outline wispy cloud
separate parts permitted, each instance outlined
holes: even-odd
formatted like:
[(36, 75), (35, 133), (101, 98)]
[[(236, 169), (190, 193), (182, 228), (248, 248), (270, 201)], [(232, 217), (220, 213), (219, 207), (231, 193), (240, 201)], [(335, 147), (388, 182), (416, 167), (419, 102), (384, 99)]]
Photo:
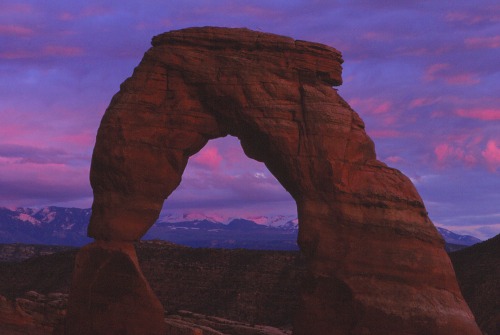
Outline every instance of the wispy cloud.
[(207, 148), (206, 148), (192, 158), (191, 157), (191, 161), (203, 167), (208, 169), (215, 170), (219, 168), (221, 164), (222, 158), (218, 151), (217, 147), (212, 146)]
[(21, 3), (5, 1), (0, 4), (0, 13), (5, 14), (3, 15), (9, 16), (21, 14), (27, 14), (33, 11), (33, 7), (30, 5), (25, 3)]
[(497, 171), (500, 167), (500, 148), (497, 144), (495, 140), (489, 140), (484, 151), (482, 151), (482, 155), (486, 161), (488, 166), (489, 167), (491, 171)]
[(15, 159), (16, 162), (21, 163), (53, 164), (58, 164), (62, 163), (66, 161), (69, 155), (61, 149), (51, 148), (39, 148), (31, 146), (18, 145), (12, 144), (0, 144), (0, 157), (11, 158)]
[(449, 11), (445, 16), (446, 22), (455, 23), (471, 26), (492, 23), (496, 23), (500, 22), (500, 6), (497, 4), (492, 4), (487, 2), (482, 6), (476, 6), (474, 5), (466, 10), (455, 10)]
[(495, 35), (497, 36), (485, 37), (476, 37), (466, 38), (465, 43), (466, 47), (474, 49), (477, 48), (489, 48), (493, 49), (500, 48), (500, 35)]
[(25, 37), (34, 35), (35, 31), (31, 28), (19, 25), (10, 25), (0, 24), (0, 35), (8, 35), (20, 37)]
[(452, 164), (456, 161), (461, 161), (470, 166), (476, 164), (477, 162), (476, 156), (465, 148), (446, 143), (441, 143), (435, 147), (434, 152), (436, 156), (437, 161), (440, 166), (447, 164)]
[(471, 110), (464, 109), (460, 109), (456, 110), (455, 114), (461, 117), (476, 119), (486, 121), (496, 121), (500, 120), (500, 109), (488, 108), (482, 108), (480, 109), (469, 109)]
[(77, 56), (82, 55), (84, 52), (83, 48), (79, 47), (70, 46), (54, 45), (47, 45), (43, 47), (42, 51), (42, 55), (48, 56), (52, 56), (56, 55), (60, 57)]
[(76, 167), (61, 163), (56, 163), (42, 160), (28, 159), (20, 162), (16, 159), (6, 159), (0, 157), (0, 203), (10, 206), (20, 206), (30, 206), (51, 205), (57, 203), (62, 203), (76, 201), (85, 199), (88, 207), (88, 200), (91, 195), (91, 191), (88, 179), (88, 175), (89, 171), (88, 167)]
[(471, 85), (478, 84), (480, 80), (477, 74), (470, 72), (463, 72), (459, 70), (454, 69), (450, 64), (444, 63), (438, 63), (430, 66), (427, 69), (424, 76), (424, 80), (428, 82), (439, 80), (442, 80), (446, 83), (452, 85)]

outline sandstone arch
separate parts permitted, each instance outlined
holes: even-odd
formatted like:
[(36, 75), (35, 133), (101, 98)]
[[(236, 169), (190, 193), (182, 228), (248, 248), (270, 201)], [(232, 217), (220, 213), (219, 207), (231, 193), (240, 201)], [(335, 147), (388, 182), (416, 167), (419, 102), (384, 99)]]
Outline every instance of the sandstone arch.
[(67, 334), (163, 334), (161, 308), (140, 271), (131, 242), (140, 238), (155, 221), (164, 199), (178, 186), (188, 158), (203, 147), (208, 140), (229, 134), (238, 137), (247, 156), (263, 162), (296, 201), (300, 225), (298, 244), (308, 260), (309, 277), (302, 290), (301, 308), (294, 320), (294, 334), (481, 334), (460, 293), (451, 264), (443, 248), (443, 242), (428, 217), (422, 201), (409, 179), (397, 171), (376, 160), (374, 145), (365, 132), (363, 122), (331, 86), (341, 84), (341, 54), (328, 46), (248, 30), (206, 27), (185, 29), (156, 36), (131, 78), (127, 79), (113, 98), (100, 125), (92, 161), (91, 182), (94, 192), (93, 212), (88, 234), (97, 241), (81, 250), (77, 259), (66, 328)]

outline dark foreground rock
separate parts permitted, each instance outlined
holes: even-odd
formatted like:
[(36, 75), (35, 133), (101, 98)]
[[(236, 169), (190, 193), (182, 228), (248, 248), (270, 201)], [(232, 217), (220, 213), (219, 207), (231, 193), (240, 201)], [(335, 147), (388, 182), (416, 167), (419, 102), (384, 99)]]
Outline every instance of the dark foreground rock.
[(493, 335), (500, 334), (500, 234), (496, 237), (462, 250), (450, 254), (463, 295), (473, 312), (480, 327), (484, 334)]
[(3, 296), (0, 296), (0, 334), (5, 335), (19, 335), (23, 334), (36, 335), (45, 335), (50, 334), (62, 324), (66, 314), (68, 295), (61, 293), (51, 293), (46, 295), (38, 293), (34, 291), (29, 291), (23, 297), (17, 298), (13, 301), (9, 300)]
[[(62, 333), (66, 314), (68, 294), (58, 293), (53, 293), (45, 295), (30, 290), (21, 298), (10, 301), (0, 295), (0, 335), (49, 335)], [(264, 325), (258, 325), (240, 322), (181, 310), (175, 313), (165, 315), (165, 321), (166, 335), (290, 335), (291, 331)]]
[(264, 325), (258, 325), (239, 322), (234, 321), (218, 317), (213, 317), (181, 310), (175, 314), (166, 316), (165, 321), (168, 335), (254, 335), (290, 335), (292, 334), (291, 330), (286, 330)]
[[(268, 325), (280, 329), (290, 329), (293, 314), (297, 304), (298, 285), (304, 272), (304, 265), (297, 252), (209, 249), (194, 249), (160, 241), (146, 241), (136, 244), (137, 254), (145, 275), (165, 308), (166, 318), (181, 324), (192, 323), (182, 309), (211, 318), (224, 318), (236, 323)], [(17, 298), (28, 299), (24, 293), (33, 290), (48, 296), (52, 292), (68, 293), (70, 277), (76, 251), (72, 250), (52, 255), (48, 255), (16, 263), (0, 263), (0, 294), (8, 298), (1, 299), (0, 334), (44, 334), (49, 331), (48, 324), (34, 326), (34, 319), (26, 314), (14, 313)], [(484, 334), (498, 335), (500, 290), (500, 236), (478, 245), (450, 255), (463, 293), (475, 316)], [(197, 334), (194, 329), (199, 326), (191, 325), (187, 334)], [(186, 327), (179, 326), (180, 331)]]

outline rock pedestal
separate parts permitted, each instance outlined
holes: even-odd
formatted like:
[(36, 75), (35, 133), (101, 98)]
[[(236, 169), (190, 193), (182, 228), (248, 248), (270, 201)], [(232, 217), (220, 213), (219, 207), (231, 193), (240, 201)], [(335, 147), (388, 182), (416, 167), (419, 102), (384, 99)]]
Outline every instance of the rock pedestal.
[(84, 247), (80, 250), (76, 259), (65, 327), (65, 334), (78, 335), (120, 335), (124, 334), (165, 335), (164, 311), (162, 306), (144, 277), (139, 267), (134, 245), (130, 242), (112, 242), (98, 241)]
[[(298, 243), (307, 260), (309, 276), (302, 289), (301, 306), (294, 320), (294, 335), (327, 334), (429, 334), (438, 335), (461, 334), (479, 335), (480, 331), (459, 290), (451, 263), (444, 249), (444, 242), (429, 219), (421, 198), (408, 178), (376, 159), (373, 143), (365, 132), (363, 122), (331, 85), (341, 85), (341, 53), (328, 46), (250, 30), (206, 27), (173, 31), (155, 37), (141, 62), (113, 98), (101, 122), (93, 155), (90, 178), (94, 193), (93, 211), (88, 234), (99, 241), (116, 241), (125, 245), (140, 238), (156, 220), (164, 201), (179, 184), (189, 157), (199, 151), (211, 139), (231, 135), (238, 138), (246, 155), (263, 163), (296, 201), (300, 225)], [(80, 251), (70, 302), (68, 327), (83, 327), (84, 321), (98, 327), (108, 327), (108, 334), (118, 334), (122, 323), (134, 320), (123, 334), (146, 334), (131, 326), (138, 324), (153, 324), (151, 334), (160, 328), (159, 307), (142, 277), (130, 249), (114, 251), (102, 246), (107, 242), (99, 242)], [(120, 283), (117, 289), (108, 292), (107, 284)], [(88, 290), (97, 279), (99, 290)], [(80, 334), (96, 334), (86, 328)]]

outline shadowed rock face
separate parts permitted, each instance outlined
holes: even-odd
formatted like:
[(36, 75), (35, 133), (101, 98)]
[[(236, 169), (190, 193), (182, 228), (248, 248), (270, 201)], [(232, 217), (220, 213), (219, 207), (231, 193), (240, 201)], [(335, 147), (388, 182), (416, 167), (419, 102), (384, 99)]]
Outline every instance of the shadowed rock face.
[[(141, 238), (156, 219), (164, 201), (179, 184), (188, 159), (212, 139), (229, 135), (238, 137), (247, 156), (263, 162), (296, 201), (300, 226), (298, 242), (308, 264), (308, 277), (301, 290), (301, 305), (294, 319), (294, 334), (480, 334), (471, 312), (461, 296), (450, 261), (444, 250), (444, 243), (429, 219), (421, 198), (407, 177), (377, 160), (373, 143), (364, 130), (364, 123), (331, 86), (341, 84), (341, 54), (327, 46), (249, 30), (206, 27), (173, 31), (154, 37), (152, 45), (139, 65), (113, 98), (101, 122), (92, 161), (91, 182), (94, 192), (93, 212), (88, 233), (99, 242), (81, 251), (74, 278), (73, 291), (90, 295), (84, 303), (72, 293), (69, 303), (68, 319), (75, 326), (90, 316), (96, 325), (108, 320), (113, 323), (123, 314), (122, 323), (116, 327), (143, 325), (144, 313), (126, 312), (127, 308), (117, 303), (121, 298), (104, 294), (101, 282), (96, 290), (89, 282), (103, 265), (97, 261), (85, 261), (104, 251), (111, 240), (126, 244)], [(130, 270), (126, 276), (107, 262), (106, 276), (98, 277), (110, 283), (132, 280), (134, 284), (120, 284), (138, 292), (122, 292), (129, 307), (144, 296), (153, 315), (158, 315), (157, 305), (135, 261), (127, 261)], [(115, 247), (113, 257), (106, 256), (110, 263), (135, 258), (134, 249), (126, 249), (125, 256), (119, 258)], [(111, 334), (109, 326), (106, 332), (90, 329), (80, 334)], [(154, 334), (163, 331), (159, 325), (142, 333)], [(100, 308), (100, 313), (93, 312), (92, 308)]]

